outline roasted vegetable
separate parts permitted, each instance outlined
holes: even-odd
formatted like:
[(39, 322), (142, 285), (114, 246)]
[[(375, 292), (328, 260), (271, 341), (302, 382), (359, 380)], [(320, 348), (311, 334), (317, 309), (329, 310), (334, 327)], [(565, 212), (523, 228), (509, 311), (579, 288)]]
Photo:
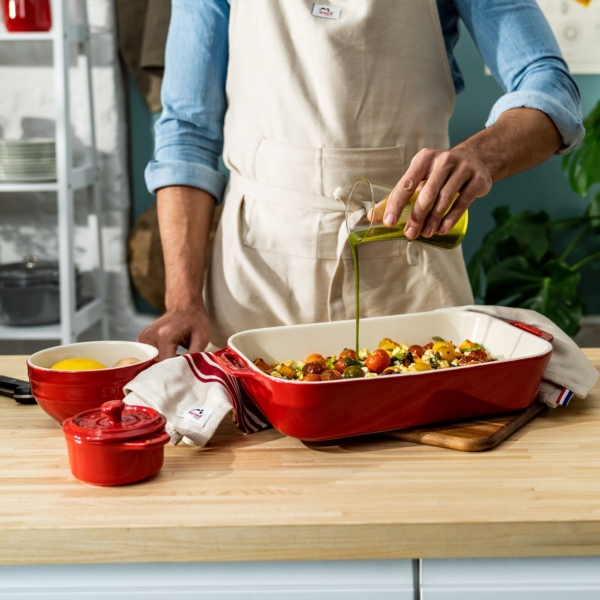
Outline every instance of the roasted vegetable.
[(262, 371), (268, 374), (272, 371), (272, 367), (265, 362), (262, 358), (258, 358), (254, 361), (254, 365), (256, 366)]
[(313, 362), (308, 362), (302, 367), (302, 372), (304, 376), (311, 374), (321, 375), (325, 370), (324, 364), (320, 362), (315, 361)]
[(338, 372), (334, 370), (325, 370), (321, 375), (321, 380), (325, 381), (336, 380), (342, 379), (342, 375)]
[(360, 378), (365, 376), (365, 374), (361, 367), (352, 365), (346, 368), (343, 376), (345, 379), (354, 378)]
[(385, 349), (381, 349), (379, 348), (372, 352), (367, 358), (365, 362), (365, 366), (372, 372), (377, 373), (381, 373), (389, 366), (391, 361), (389, 355)]
[(354, 378), (375, 378), (379, 376), (430, 371), (484, 363), (495, 360), (484, 347), (466, 339), (459, 347), (439, 337), (434, 337), (434, 341), (423, 345), (400, 343), (395, 342), (390, 338), (384, 338), (379, 344), (379, 348), (371, 351), (366, 348), (357, 351), (346, 348), (337, 356), (330, 356), (326, 358), (320, 354), (314, 353), (308, 356), (306, 363), (293, 360), (285, 360), (282, 364), (273, 363), (269, 366), (260, 358), (255, 359), (255, 366), (274, 377), (306, 381), (330, 381)]

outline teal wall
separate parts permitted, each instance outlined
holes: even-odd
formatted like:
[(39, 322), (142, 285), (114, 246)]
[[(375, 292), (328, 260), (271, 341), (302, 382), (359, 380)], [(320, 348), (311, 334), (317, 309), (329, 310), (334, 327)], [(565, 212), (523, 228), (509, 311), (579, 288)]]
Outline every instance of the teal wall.
[(148, 161), (152, 158), (154, 145), (153, 126), (156, 116), (150, 113), (132, 78), (129, 76), (128, 87), (129, 108), (130, 148), (129, 158), (130, 160), (132, 201), (132, 223), (155, 201), (155, 196), (147, 190), (144, 177), (144, 171)]
[[(131, 223), (133, 224), (148, 207), (155, 202), (155, 196), (148, 191), (145, 184), (144, 171), (148, 161), (152, 158), (154, 145), (153, 126), (156, 116), (150, 113), (132, 78), (129, 76), (128, 86), (129, 140), (130, 186), (132, 197)], [(150, 314), (158, 313), (133, 289), (135, 303), (139, 312)]]
[[(463, 247), (467, 261), (479, 246), (484, 235), (493, 225), (491, 212), (496, 206), (507, 204), (515, 211), (528, 209), (534, 211), (545, 210), (554, 218), (581, 214), (587, 203), (571, 191), (561, 169), (561, 157), (555, 156), (539, 166), (495, 184), (488, 196), (477, 200), (470, 210), (469, 229)], [(501, 88), (492, 77), (484, 74), (484, 63), (475, 45), (464, 28), (456, 50), (457, 59), (466, 81), (466, 90), (457, 97), (455, 111), (450, 124), (451, 143), (456, 144), (483, 128), (492, 106), (502, 94)], [(600, 275), (600, 264), (593, 264), (583, 269), (580, 290), (590, 313), (600, 314), (600, 290), (595, 283)], [(600, 76), (575, 76), (581, 91), (583, 115), (587, 114), (600, 98)], [(588, 253), (590, 249), (582, 246), (573, 255), (574, 261)], [(557, 240), (557, 247), (565, 246), (569, 240), (565, 238)]]
[[(470, 227), (463, 247), (467, 261), (480, 244), (484, 235), (493, 225), (491, 213), (494, 207), (504, 204), (510, 205), (513, 210), (546, 210), (555, 218), (581, 213), (585, 206), (585, 201), (571, 192), (561, 170), (560, 157), (553, 157), (545, 163), (535, 168), (495, 184), (489, 195), (475, 202), (470, 211)], [(463, 26), (463, 33), (456, 49), (457, 59), (466, 79), (466, 91), (457, 97), (455, 112), (450, 124), (451, 142), (456, 144), (483, 128), (491, 108), (495, 102), (502, 94), (502, 90), (493, 78), (484, 74), (484, 64), (473, 42)], [(143, 175), (144, 168), (152, 153), (152, 125), (155, 117), (149, 113), (135, 86), (130, 80), (131, 155), (133, 202), (133, 215), (136, 219), (155, 199), (146, 191)], [(600, 314), (600, 294), (594, 283), (600, 275), (600, 265), (590, 265), (584, 270), (581, 289), (590, 313)], [(584, 115), (588, 113), (600, 97), (600, 76), (576, 76), (576, 80), (581, 90)], [(585, 255), (589, 248), (581, 247), (573, 257), (575, 260)], [(557, 240), (559, 247), (568, 243), (568, 239)]]

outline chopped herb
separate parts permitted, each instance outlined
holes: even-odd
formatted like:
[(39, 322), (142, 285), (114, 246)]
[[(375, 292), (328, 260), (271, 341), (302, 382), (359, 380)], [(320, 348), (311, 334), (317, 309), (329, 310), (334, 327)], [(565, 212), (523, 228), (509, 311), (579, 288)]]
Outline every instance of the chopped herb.
[(331, 357), (326, 360), (325, 365), (328, 368), (326, 369), (332, 370), (334, 369), (335, 361), (335, 357)]
[(461, 350), (461, 351), (463, 354), (468, 353), (472, 351), (480, 350), (484, 350), (483, 346), (479, 345), (480, 344), (475, 344), (474, 346), (467, 348)]
[(438, 336), (433, 336), (432, 339), (433, 341), (438, 342), (443, 342), (446, 341), (442, 338)]

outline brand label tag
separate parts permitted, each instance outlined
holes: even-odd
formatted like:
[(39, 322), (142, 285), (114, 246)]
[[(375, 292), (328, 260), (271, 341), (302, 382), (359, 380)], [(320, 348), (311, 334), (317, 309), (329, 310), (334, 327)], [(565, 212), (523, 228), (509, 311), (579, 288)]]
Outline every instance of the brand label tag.
[(192, 409), (181, 413), (178, 416), (183, 419), (194, 423), (200, 426), (204, 425), (214, 411), (213, 409), (197, 408)]
[(328, 5), (323, 5), (314, 3), (312, 11), (312, 15), (317, 17), (331, 19), (339, 19), (341, 12), (341, 8)]

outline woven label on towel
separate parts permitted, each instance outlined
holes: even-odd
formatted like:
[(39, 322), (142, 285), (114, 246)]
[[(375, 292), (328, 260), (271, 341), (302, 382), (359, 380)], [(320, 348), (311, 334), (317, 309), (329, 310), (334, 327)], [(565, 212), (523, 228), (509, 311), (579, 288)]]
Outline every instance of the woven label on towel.
[(341, 12), (341, 8), (328, 5), (323, 5), (314, 3), (312, 11), (312, 15), (317, 17), (329, 19), (339, 19)]
[(563, 388), (560, 392), (560, 393), (556, 401), (556, 404), (562, 406), (567, 406), (569, 403), (574, 393), (570, 390), (566, 388)]
[(182, 412), (178, 416), (183, 419), (194, 423), (198, 425), (203, 426), (207, 421), (211, 415), (214, 411), (213, 409), (199, 408), (195, 408)]

